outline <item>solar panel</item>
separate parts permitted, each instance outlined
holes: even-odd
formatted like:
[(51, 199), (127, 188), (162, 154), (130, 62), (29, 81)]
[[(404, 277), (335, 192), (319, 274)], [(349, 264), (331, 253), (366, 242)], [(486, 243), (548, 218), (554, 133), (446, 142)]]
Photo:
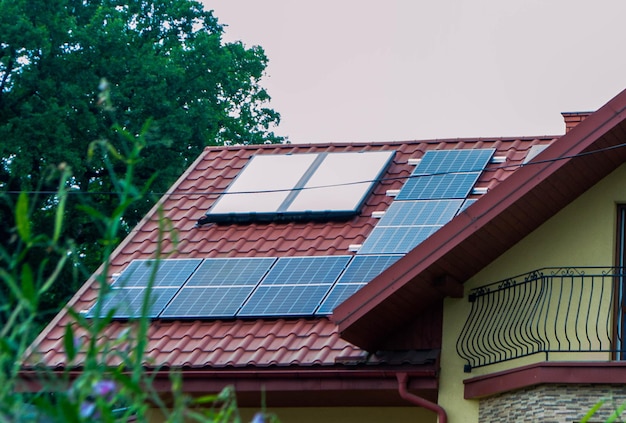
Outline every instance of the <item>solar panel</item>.
[(472, 172), (470, 173), (451, 173), (443, 175), (423, 176), (419, 176), (413, 177), (407, 181), (396, 198), (396, 200), (420, 200), (437, 199), (464, 198), (468, 195), (475, 184), (481, 172)]
[(549, 147), (549, 144), (545, 145), (533, 145), (530, 149), (523, 161), (523, 164), (526, 164), (536, 157), (539, 154), (548, 147)]
[(358, 251), (358, 255), (367, 254), (380, 254), (407, 253), (454, 217), (463, 203), (463, 199), (454, 199), (450, 200), (428, 200), (406, 201), (394, 201)]
[(442, 226), (407, 226), (405, 227), (376, 227), (367, 238), (358, 252), (358, 255), (365, 254), (406, 254), (440, 228)]
[(365, 283), (353, 283), (347, 284), (335, 285), (329, 293), (315, 314), (322, 315), (327, 315), (332, 314), (332, 311), (340, 304), (367, 284)]
[(271, 155), (253, 155), (245, 167), (227, 189), (225, 194), (220, 197), (213, 205), (207, 214), (208, 216), (232, 213), (252, 213), (275, 212), (279, 209), (290, 193), (295, 188), (319, 155), (313, 154)]
[(370, 256), (355, 256), (349, 264), (345, 271), (341, 276), (323, 301), (316, 314), (331, 314), (333, 309), (351, 295), (385, 270), (403, 255), (372, 255)]
[(276, 258), (270, 257), (263, 258), (209, 258), (205, 259), (188, 281), (185, 287), (195, 286), (204, 287), (250, 285), (255, 286), (276, 260)]
[(315, 211), (322, 212), (328, 210), (339, 210), (350, 211), (359, 209), (373, 185), (382, 174), (393, 156), (393, 152), (387, 151), (377, 152), (354, 152), (327, 154), (290, 205), (287, 207), (287, 211)]
[(477, 149), (475, 150), (442, 150), (426, 152), (420, 163), (414, 171), (411, 178), (406, 182), (395, 200), (413, 200), (465, 198), (468, 194), (493, 154), (494, 149)]
[[(106, 315), (110, 310), (116, 309), (112, 317), (123, 319), (140, 317), (147, 288), (151, 286), (149, 307), (147, 317), (156, 318), (165, 306), (173, 297), (202, 261), (202, 259), (169, 259), (165, 260), (133, 260), (111, 286), (111, 291), (106, 294), (101, 307), (101, 316)], [(87, 313), (87, 317), (95, 317), (95, 306)]]
[(115, 281), (113, 286), (120, 287), (147, 287), (152, 281), (152, 286), (157, 287), (180, 287), (194, 271), (203, 259), (165, 259), (163, 260), (133, 260)]
[(425, 153), (421, 161), (415, 170), (414, 174), (427, 175), (450, 172), (481, 172), (489, 161), (496, 149), (456, 149), (454, 150), (430, 150)]
[(293, 316), (304, 316), (313, 315), (316, 309), (330, 288), (332, 284), (309, 284), (305, 285), (271, 285), (259, 286), (251, 298), (242, 309), (238, 316), (243, 317), (270, 317)]
[(276, 285), (295, 284), (299, 285), (320, 283), (325, 284), (332, 284), (343, 270), (352, 256), (309, 256), (307, 257), (280, 257), (276, 263), (261, 283), (263, 285)]
[(367, 283), (377, 276), (402, 257), (404, 256), (399, 254), (397, 255), (381, 255), (355, 256), (349, 264), (345, 271), (337, 281), (337, 284), (356, 283)]
[(358, 213), (371, 189), (382, 175), (394, 156), (394, 151), (367, 151), (360, 152), (276, 155), (269, 154), (253, 156), (245, 167), (227, 189), (225, 193), (211, 207), (202, 222), (234, 222), (292, 220), (313, 220), (351, 217)]
[(476, 199), (468, 199), (464, 201), (457, 214), (459, 214), (467, 208), (472, 204), (478, 200)]
[(243, 303), (253, 290), (255, 286), (242, 286), (236, 287), (186, 287), (182, 289), (160, 315), (162, 319), (181, 318), (233, 318)]
[(279, 258), (269, 272), (249, 298), (238, 313), (238, 317), (259, 317), (297, 315), (312, 315), (332, 285), (343, 271), (352, 256), (317, 256), (315, 257), (287, 257)]
[(443, 225), (453, 218), (459, 209), (464, 200), (454, 199), (452, 200), (429, 200), (407, 201), (394, 201), (389, 207), (379, 222), (376, 227), (403, 226), (418, 226)]
[[(105, 316), (110, 310), (115, 309), (113, 317), (121, 319), (133, 318), (137, 318), (141, 316), (146, 293), (146, 288), (114, 288), (106, 296), (101, 309), (101, 316)], [(150, 294), (146, 317), (151, 318), (156, 318), (166, 305), (178, 291), (178, 288), (159, 288), (155, 287), (150, 292)], [(87, 316), (93, 318), (93, 314)]]
[(175, 318), (210, 317), (215, 318), (234, 317), (246, 299), (276, 260), (275, 258), (209, 258), (204, 261), (163, 312), (160, 317), (165, 318)]

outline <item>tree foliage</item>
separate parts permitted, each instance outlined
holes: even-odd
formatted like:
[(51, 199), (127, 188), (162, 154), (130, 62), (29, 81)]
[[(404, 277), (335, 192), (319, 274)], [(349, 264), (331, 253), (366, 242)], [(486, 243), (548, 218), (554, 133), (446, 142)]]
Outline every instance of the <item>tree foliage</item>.
[[(46, 179), (60, 164), (73, 170), (72, 189), (66, 213), (65, 235), (75, 240), (78, 254), (75, 262), (86, 262), (89, 273), (101, 260), (98, 230), (76, 208), (80, 203), (107, 214), (115, 205), (115, 187), (105, 175), (118, 169), (106, 169), (106, 152), (93, 154), (87, 161), (88, 147), (95, 139), (107, 139), (116, 151), (128, 151), (128, 140), (119, 133), (146, 134), (147, 144), (142, 161), (135, 166), (136, 185), (143, 186), (149, 181), (154, 192), (163, 193), (206, 146), (226, 143), (256, 143), (284, 141), (271, 131), (279, 121), (279, 114), (267, 107), (269, 96), (259, 83), (268, 61), (261, 47), (245, 47), (242, 43), (225, 43), (222, 39), (223, 29), (214, 15), (195, 0), (171, 0), (166, 2), (102, 0), (0, 0), (0, 187), (5, 191), (0, 216), (5, 223), (0, 230), (0, 242), (7, 252), (16, 234), (11, 216), (17, 196), (8, 193), (20, 190), (38, 191), (53, 190)], [(39, 194), (34, 203), (33, 228), (50, 226), (50, 205), (57, 201), (54, 196)], [(145, 214), (153, 202), (153, 198), (129, 209), (124, 222), (128, 231)], [(52, 294), (65, 297), (77, 288), (69, 285), (66, 292)]]

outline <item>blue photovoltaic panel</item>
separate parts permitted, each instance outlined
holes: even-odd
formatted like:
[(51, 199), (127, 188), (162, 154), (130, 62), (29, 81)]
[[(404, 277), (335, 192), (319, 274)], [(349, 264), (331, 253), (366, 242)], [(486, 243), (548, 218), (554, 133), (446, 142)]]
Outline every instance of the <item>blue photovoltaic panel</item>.
[(315, 311), (330, 288), (331, 284), (309, 284), (305, 285), (263, 285), (259, 286), (250, 299), (238, 314), (241, 317), (265, 317), (298, 316), (313, 315)]
[(433, 225), (440, 226), (446, 223), (454, 217), (464, 200), (456, 199), (451, 200), (429, 200), (407, 201), (396, 201), (391, 204), (379, 222), (376, 227), (401, 226), (428, 226)]
[(493, 154), (494, 149), (478, 149), (476, 150), (450, 150), (428, 151), (414, 171), (411, 178), (407, 181), (396, 198), (396, 200), (408, 200), (465, 198), (468, 194)]
[(337, 280), (337, 284), (352, 283), (366, 283), (373, 279), (402, 257), (402, 255), (372, 255), (368, 256), (355, 256), (339, 279)]
[(465, 200), (458, 213), (457, 214), (461, 213), (463, 211), (472, 204), (478, 200), (476, 199), (468, 199), (466, 200)]
[(152, 287), (181, 287), (198, 266), (203, 259), (165, 259), (163, 260), (133, 260), (115, 281), (114, 287), (147, 287), (153, 275), (154, 269), (158, 264), (158, 268), (154, 276)]
[(230, 287), (186, 287), (181, 290), (161, 314), (160, 317), (165, 319), (174, 318), (230, 318), (234, 317), (246, 299), (254, 289), (254, 285)]
[[(143, 303), (145, 298), (146, 292), (145, 288), (113, 288), (105, 297), (101, 310), (101, 316), (105, 316), (111, 309), (115, 309), (113, 317), (122, 319), (131, 318), (137, 318), (141, 316)], [(156, 318), (166, 305), (178, 291), (178, 288), (153, 288), (150, 293), (149, 305), (147, 317), (152, 318)], [(93, 317), (94, 310), (93, 307), (88, 316)]]
[(327, 315), (332, 314), (332, 312), (336, 307), (361, 288), (367, 284), (363, 283), (352, 283), (350, 284), (339, 284), (334, 286), (317, 311), (316, 314), (321, 315)]
[(206, 258), (189, 280), (184, 288), (191, 286), (213, 287), (220, 286), (230, 286), (249, 285), (256, 286), (261, 279), (276, 260), (276, 258)]
[(482, 172), (494, 153), (495, 149), (459, 149), (455, 150), (432, 150), (426, 152), (421, 161), (415, 170), (414, 174), (419, 174), (426, 175), (451, 172)]
[(465, 198), (470, 192), (479, 177), (481, 172), (473, 172), (471, 173), (452, 173), (443, 175), (423, 176), (418, 176), (410, 178), (405, 184), (396, 198), (396, 200), (421, 200), (438, 199)]
[(314, 284), (318, 283), (327, 284), (332, 284), (337, 278), (350, 260), (351, 256), (309, 256), (307, 257), (281, 257), (272, 268), (261, 284), (263, 285), (306, 284)]
[(162, 318), (175, 318), (208, 317), (213, 318), (234, 317), (244, 302), (276, 260), (276, 258), (211, 258), (204, 261), (182, 289), (174, 298), (161, 315)]
[[(165, 259), (163, 260), (133, 260), (113, 283), (111, 291), (107, 293), (102, 305), (101, 316), (106, 315), (112, 308), (117, 309), (112, 317), (122, 319), (140, 317), (146, 290), (152, 282), (150, 313), (147, 316), (153, 318), (157, 316), (191, 275), (203, 259)], [(95, 306), (88, 312), (87, 317), (93, 317), (95, 313)]]
[(287, 315), (312, 315), (332, 285), (340, 275), (350, 260), (352, 256), (318, 256), (314, 257), (280, 257), (246, 302), (237, 316), (244, 317), (280, 316)]
[(402, 255), (365, 255), (363, 256), (355, 256), (322, 303), (316, 314), (331, 314), (333, 309), (351, 295), (367, 283), (373, 279), (402, 257)]
[(376, 227), (368, 237), (359, 250), (358, 254), (406, 254), (440, 228), (442, 226), (408, 226), (404, 227)]

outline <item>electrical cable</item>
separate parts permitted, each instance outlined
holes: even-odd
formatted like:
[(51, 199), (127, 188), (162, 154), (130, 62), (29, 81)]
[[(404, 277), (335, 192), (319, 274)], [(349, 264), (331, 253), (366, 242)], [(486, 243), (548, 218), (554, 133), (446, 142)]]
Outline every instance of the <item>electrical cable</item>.
[[(382, 178), (334, 184), (284, 189), (246, 191), (229, 192), (225, 191), (209, 192), (181, 192), (171, 191), (158, 193), (150, 191), (149, 195), (164, 196), (191, 196), (195, 195), (212, 196), (219, 196), (233, 194), (252, 194), (273, 193), (338, 187), (356, 185), (368, 183), (377, 183), (426, 177), (456, 174), (463, 174), (487, 171), (493, 172), (494, 171), (550, 163), (576, 158), (583, 157), (616, 149), (626, 147), (626, 143), (616, 145), (595, 150), (557, 158), (544, 160), (498, 166), (488, 169), (484, 168), (473, 170), (450, 172), (439, 172), (424, 174)], [(23, 192), (30, 195), (53, 195), (59, 192), (50, 190), (48, 191), (5, 191), (4, 194), (15, 195)], [(69, 195), (116, 195), (116, 192), (85, 192), (77, 190), (65, 192)]]

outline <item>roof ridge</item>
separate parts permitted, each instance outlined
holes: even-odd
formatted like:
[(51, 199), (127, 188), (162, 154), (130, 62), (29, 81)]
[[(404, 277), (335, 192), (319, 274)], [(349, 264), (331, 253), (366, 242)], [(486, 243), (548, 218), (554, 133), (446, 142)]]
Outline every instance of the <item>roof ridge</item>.
[(417, 144), (433, 144), (452, 143), (456, 142), (463, 143), (470, 143), (519, 140), (526, 141), (538, 140), (545, 141), (554, 140), (563, 136), (562, 133), (557, 135), (517, 136), (502, 136), (486, 137), (484, 136), (468, 137), (435, 138), (425, 139), (401, 140), (377, 141), (341, 142), (300, 143), (276, 144), (251, 144), (229, 145), (210, 145), (204, 147), (204, 151), (245, 150), (299, 149), (309, 149), (335, 147), (383, 146)]

